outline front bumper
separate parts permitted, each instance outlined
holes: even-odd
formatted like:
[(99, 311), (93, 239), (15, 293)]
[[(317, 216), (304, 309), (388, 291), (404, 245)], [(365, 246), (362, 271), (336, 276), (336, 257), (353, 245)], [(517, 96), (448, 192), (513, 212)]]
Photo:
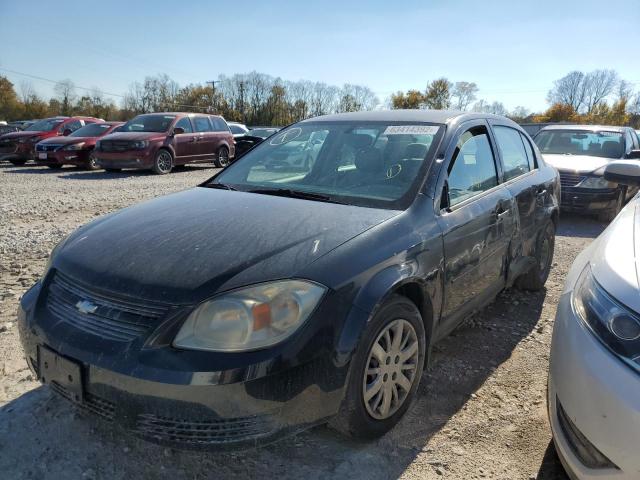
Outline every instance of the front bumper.
[(593, 189), (573, 187), (563, 187), (561, 191), (561, 209), (569, 211), (588, 211), (586, 212), (606, 211), (615, 208), (619, 193), (619, 189)]
[[(52, 152), (36, 152), (36, 158), (35, 160), (37, 165), (47, 166), (52, 165), (64, 165), (68, 164), (73, 165), (84, 165), (88, 160), (88, 150), (77, 150), (73, 151), (57, 150)], [(47, 157), (45, 158), (40, 158), (40, 153), (46, 153)]]
[[(134, 435), (153, 442), (190, 449), (218, 449), (255, 447), (323, 422), (338, 411), (344, 392), (348, 362), (339, 367), (326, 348), (319, 348), (317, 353), (300, 361), (286, 352), (252, 352), (243, 366), (241, 361), (244, 354), (231, 354), (223, 361), (215, 361), (223, 355), (174, 350), (170, 347), (144, 350), (134, 343), (122, 346), (112, 343), (112, 354), (107, 346), (109, 342), (86, 333), (59, 329), (59, 322), (47, 322), (40, 283), (23, 296), (18, 315), (20, 337), (29, 365), (39, 379), (43, 376), (39, 354), (46, 348), (80, 366), (84, 398), (81, 403), (74, 402), (80, 409), (122, 426)], [(52, 389), (73, 402), (73, 393), (62, 386), (51, 383)], [(316, 334), (300, 343), (305, 348), (317, 338)]]
[(126, 169), (148, 169), (152, 168), (154, 159), (154, 152), (148, 149), (146, 150), (134, 150), (123, 152), (111, 152), (95, 151), (96, 162), (101, 168)]
[(29, 160), (34, 158), (34, 143), (28, 143), (8, 142), (0, 145), (0, 159), (7, 160)]
[[(549, 417), (557, 452), (565, 467), (572, 478), (581, 479), (607, 478), (624, 480), (640, 478), (640, 456), (636, 453), (640, 442), (640, 376), (617, 358), (585, 327), (580, 319), (575, 316), (571, 305), (569, 292), (562, 296), (558, 306), (553, 335), (550, 364), (548, 396)], [(607, 467), (589, 468), (571, 444), (571, 440), (561, 425), (559, 415), (560, 405), (572, 424), (589, 443), (614, 464)]]

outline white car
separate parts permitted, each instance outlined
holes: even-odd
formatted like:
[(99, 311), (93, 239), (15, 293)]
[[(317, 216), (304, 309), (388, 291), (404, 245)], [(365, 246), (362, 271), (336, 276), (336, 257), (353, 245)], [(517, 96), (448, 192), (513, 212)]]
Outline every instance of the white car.
[[(640, 479), (640, 194), (634, 197), (600, 236), (577, 257), (567, 277), (564, 291), (558, 305), (552, 341), (548, 389), (549, 417), (557, 452), (570, 477), (577, 479)], [(636, 160), (621, 160), (609, 164), (604, 171), (605, 180), (633, 186), (640, 185), (640, 162)]]
[(582, 213), (597, 214), (601, 220), (608, 222), (614, 218), (626, 203), (638, 190), (634, 187), (630, 188), (607, 181), (603, 178), (604, 169), (610, 162), (625, 158), (640, 158), (640, 148), (639, 139), (634, 130), (629, 127), (578, 125), (559, 124), (544, 127), (535, 135), (534, 140), (543, 155), (545, 162), (559, 170), (561, 186), (561, 208), (565, 211), (573, 211)]

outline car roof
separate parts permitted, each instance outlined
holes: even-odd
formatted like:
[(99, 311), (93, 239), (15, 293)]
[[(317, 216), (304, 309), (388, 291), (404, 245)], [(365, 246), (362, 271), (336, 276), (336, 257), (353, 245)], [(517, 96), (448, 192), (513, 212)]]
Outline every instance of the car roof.
[(616, 126), (598, 125), (569, 124), (560, 124), (556, 125), (549, 125), (544, 127), (539, 131), (558, 130), (571, 130), (596, 131), (606, 130), (609, 131), (623, 132), (627, 127)]
[(142, 113), (135, 116), (163, 115), (182, 116), (190, 116), (199, 115), (219, 117), (222, 118), (221, 115), (205, 113), (197, 112), (151, 112), (147, 113)]
[(400, 109), (396, 110), (380, 110), (353, 112), (325, 115), (304, 120), (303, 122), (329, 122), (352, 121), (364, 122), (371, 121), (380, 121), (423, 122), (441, 124), (447, 124), (456, 121), (460, 122), (462, 121), (478, 119), (493, 119), (512, 122), (505, 117), (493, 114), (446, 110), (410, 109)]

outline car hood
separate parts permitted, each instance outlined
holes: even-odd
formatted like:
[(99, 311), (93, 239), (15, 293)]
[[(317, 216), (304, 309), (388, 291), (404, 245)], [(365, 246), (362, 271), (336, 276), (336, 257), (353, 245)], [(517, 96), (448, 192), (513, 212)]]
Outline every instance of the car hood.
[(596, 241), (593, 249), (589, 255), (589, 259), (594, 276), (604, 289), (619, 301), (640, 314), (640, 282), (638, 274), (640, 270), (640, 199), (636, 198), (628, 204)]
[(560, 171), (569, 171), (573, 173), (592, 173), (613, 161), (619, 159), (598, 157), (594, 156), (578, 155), (550, 154), (544, 154), (543, 157), (545, 162)]
[(0, 136), (0, 140), (16, 140), (20, 138), (33, 137), (37, 136), (42, 137), (49, 137), (52, 133), (48, 131), (21, 131), (19, 132), (14, 132), (5, 134)]
[(83, 142), (87, 143), (88, 142), (94, 142), (96, 139), (96, 137), (78, 137), (62, 136), (55, 137), (44, 139), (39, 143), (45, 144), (68, 145)]
[(294, 277), (304, 267), (366, 230), (397, 215), (398, 211), (367, 208), (241, 192), (211, 189), (199, 187), (179, 193), (157, 198), (106, 216), (78, 229), (58, 250), (53, 261), (53, 267), (76, 279), (97, 289), (150, 300), (178, 304), (194, 304), (217, 292), (264, 281)]
[(146, 140), (150, 140), (158, 138), (165, 138), (168, 133), (158, 132), (118, 132), (110, 134), (103, 137), (104, 140), (120, 140), (129, 141)]

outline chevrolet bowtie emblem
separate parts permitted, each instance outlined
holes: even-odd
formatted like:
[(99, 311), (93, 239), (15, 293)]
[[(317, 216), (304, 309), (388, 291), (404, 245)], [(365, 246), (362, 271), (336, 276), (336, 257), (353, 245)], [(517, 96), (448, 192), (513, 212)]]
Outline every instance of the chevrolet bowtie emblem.
[(98, 308), (99, 307), (88, 300), (80, 300), (82, 301), (78, 301), (75, 305), (76, 309), (82, 313), (85, 314), (95, 313)]

